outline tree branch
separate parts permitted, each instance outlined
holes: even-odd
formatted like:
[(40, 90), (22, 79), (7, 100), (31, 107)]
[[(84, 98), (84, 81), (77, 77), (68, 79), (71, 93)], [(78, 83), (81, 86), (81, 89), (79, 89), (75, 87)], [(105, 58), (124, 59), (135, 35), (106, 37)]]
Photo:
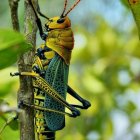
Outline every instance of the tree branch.
[[(22, 113), (19, 113), (20, 132), (20, 140), (35, 140), (34, 129), (34, 110), (30, 108), (26, 107), (25, 109), (24, 107)], [(28, 2), (28, 0), (25, 0), (25, 8), (24, 27), (24, 33), (27, 41), (33, 45), (34, 46), (35, 46), (36, 38), (36, 34), (37, 28), (35, 20), (35, 17), (32, 9)], [(18, 93), (18, 103), (21, 103), (19, 102), (24, 101), (30, 104), (33, 104), (33, 97), (34, 99), (33, 92), (32, 81), (31, 77), (24, 76), (20, 76), (20, 87)], [(21, 55), (18, 60), (18, 68), (19, 72), (28, 71), (32, 72), (32, 66), (33, 60), (35, 53), (35, 47), (30, 51), (26, 52), (26, 53)], [(18, 3), (17, 5), (18, 0), (9, 0), (10, 3), (9, 4), (11, 8), (11, 15), (13, 27), (15, 30), (19, 31), (18, 17), (17, 15)], [(34, 4), (36, 4), (37, 0), (33, 0)]]
[[(34, 132), (34, 110), (30, 108), (24, 108), (24, 117), (21, 113), (20, 118), (21, 122), (20, 123), (20, 129), (21, 135), (20, 135), (21, 140), (33, 140), (35, 139)], [(34, 46), (35, 46), (36, 38), (36, 34), (37, 28), (36, 26), (35, 17), (31, 7), (27, 1), (25, 0), (25, 9), (24, 28), (24, 32), (26, 36), (27, 41), (30, 43)], [(34, 99), (33, 92), (32, 81), (31, 77), (23, 76), (21, 76), (20, 79), (20, 89), (18, 93), (18, 102), (19, 102), (23, 100), (26, 102), (30, 104), (33, 104), (33, 97)], [(32, 68), (33, 58), (35, 54), (35, 48), (32, 48), (34, 49), (26, 53), (19, 58), (18, 63), (19, 72), (28, 71), (32, 72)], [(35, 2), (35, 0), (34, 0), (34, 4)]]
[(9, 0), (9, 4), (11, 12), (11, 17), (13, 28), (14, 30), (19, 31), (20, 30), (19, 26), (18, 13), (18, 4), (19, 0)]

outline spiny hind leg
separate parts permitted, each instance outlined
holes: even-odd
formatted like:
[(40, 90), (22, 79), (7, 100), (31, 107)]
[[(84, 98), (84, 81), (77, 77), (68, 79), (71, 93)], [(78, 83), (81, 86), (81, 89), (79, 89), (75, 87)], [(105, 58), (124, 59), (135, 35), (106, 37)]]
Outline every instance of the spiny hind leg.
[(34, 81), (36, 85), (38, 85), (39, 88), (46, 93), (52, 97), (57, 101), (59, 102), (69, 109), (72, 113), (70, 116), (71, 117), (75, 117), (80, 115), (80, 111), (73, 106), (69, 104), (66, 100), (63, 100), (65, 99), (61, 97), (58, 92), (53, 89), (47, 82), (46, 80), (42, 78), (39, 74), (32, 72), (23, 72), (19, 73), (21, 72), (18, 72), (14, 73), (10, 73), (11, 76), (17, 76), (21, 75), (25, 76), (23, 75), (27, 76), (31, 76), (36, 79)]
[(51, 109), (46, 108), (42, 106), (43, 107), (36, 105), (30, 104), (24, 101), (20, 101), (18, 107), (19, 105), (19, 108), (29, 107), (34, 109), (37, 110), (47, 112), (54, 112), (62, 115), (66, 115), (70, 117), (75, 117), (78, 115), (75, 116), (75, 114), (67, 113), (68, 112), (63, 112)]

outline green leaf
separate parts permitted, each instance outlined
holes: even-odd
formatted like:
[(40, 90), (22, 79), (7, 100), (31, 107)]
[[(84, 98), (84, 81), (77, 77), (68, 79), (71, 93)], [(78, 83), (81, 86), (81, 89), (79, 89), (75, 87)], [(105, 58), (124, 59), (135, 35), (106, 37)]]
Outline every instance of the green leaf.
[(32, 45), (28, 43), (27, 42), (22, 34), (19, 33), (11, 30), (5, 29), (0, 29), (0, 58), (2, 61), (0, 63), (0, 69), (2, 69), (11, 65), (16, 62), (17, 59), (19, 55), (27, 51), (32, 48)]
[(133, 0), (129, 1), (130, 3), (130, 7), (132, 11), (136, 24), (138, 29), (139, 37), (140, 39), (140, 1), (136, 0), (138, 1), (131, 1)]
[(129, 5), (128, 0), (119, 0), (123, 3), (122, 4), (128, 8), (129, 8)]
[[(5, 137), (9, 137), (9, 135), (13, 134), (12, 135), (12, 137), (14, 133), (17, 129), (18, 131), (18, 122), (16, 118), (15, 119), (16, 115), (15, 117), (16, 113), (15, 115), (10, 114), (13, 115), (11, 117), (7, 119), (8, 118), (2, 118), (0, 115), (0, 127), (1, 125), (0, 130), (0, 135), (3, 136), (3, 139), (8, 139), (6, 140), (10, 139)], [(10, 133), (11, 131), (11, 134)], [(14, 138), (15, 140), (15, 137)]]
[(18, 130), (18, 120), (16, 119), (14, 120), (9, 123), (9, 127), (13, 130)]

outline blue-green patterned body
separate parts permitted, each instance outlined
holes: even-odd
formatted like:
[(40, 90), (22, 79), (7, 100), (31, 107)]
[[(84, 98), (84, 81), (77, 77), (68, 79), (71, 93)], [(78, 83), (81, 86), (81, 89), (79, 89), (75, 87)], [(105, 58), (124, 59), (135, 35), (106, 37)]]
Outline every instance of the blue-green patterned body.
[[(45, 79), (53, 88), (54, 89), (65, 99), (66, 99), (67, 85), (68, 79), (68, 75), (69, 67), (65, 62), (62, 57), (61, 57), (57, 54), (55, 54), (54, 58), (53, 58), (48, 66), (48, 67), (45, 73)], [(65, 116), (57, 113), (55, 112), (45, 112), (45, 118), (47, 125), (50, 130), (54, 131), (62, 129), (65, 125)], [(45, 107), (51, 109), (56, 110), (61, 112), (65, 112), (65, 107), (59, 102), (55, 100), (47, 94), (45, 94)]]
[[(67, 16), (65, 23), (66, 22), (68, 22), (66, 25), (68, 26), (65, 27), (65, 26), (61, 28), (62, 24), (58, 24), (57, 21), (59, 18), (60, 17), (56, 17), (52, 19), (54, 21), (48, 25), (52, 27), (55, 22), (60, 26), (56, 29), (52, 29), (52, 30), (48, 32), (48, 34), (45, 44), (46, 42), (46, 46), (51, 49), (55, 52), (55, 55), (50, 62), (45, 72), (45, 79), (50, 85), (53, 89), (57, 91), (62, 98), (66, 100), (67, 86), (68, 80), (69, 66), (71, 57), (71, 53), (74, 46), (74, 40), (73, 33), (70, 27), (67, 24), (70, 24), (69, 23), (69, 20)], [(59, 113), (59, 114), (55, 112), (44, 112), (45, 116), (45, 120), (47, 125), (51, 132), (52, 131), (56, 131), (62, 129), (65, 125), (65, 116)], [(65, 107), (63, 104), (51, 97), (46, 93), (45, 96), (45, 100), (44, 104), (45, 108), (51, 109), (54, 110), (61, 112), (65, 112)], [(56, 28), (56, 23), (55, 26)]]

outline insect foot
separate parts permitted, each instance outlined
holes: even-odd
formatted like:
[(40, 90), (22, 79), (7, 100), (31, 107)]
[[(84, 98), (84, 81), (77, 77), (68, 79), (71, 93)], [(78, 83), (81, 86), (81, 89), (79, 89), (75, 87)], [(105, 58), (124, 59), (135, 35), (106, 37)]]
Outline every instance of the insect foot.
[(16, 73), (10, 73), (10, 76), (13, 76), (11, 77), (15, 76), (19, 76), (21, 74), (18, 72), (14, 72)]
[(74, 108), (70, 111), (72, 111), (72, 117), (74, 117), (74, 118), (78, 116), (80, 116), (80, 111)]
[(89, 101), (85, 100), (84, 99), (83, 104), (84, 109), (88, 109), (91, 105), (91, 103)]

